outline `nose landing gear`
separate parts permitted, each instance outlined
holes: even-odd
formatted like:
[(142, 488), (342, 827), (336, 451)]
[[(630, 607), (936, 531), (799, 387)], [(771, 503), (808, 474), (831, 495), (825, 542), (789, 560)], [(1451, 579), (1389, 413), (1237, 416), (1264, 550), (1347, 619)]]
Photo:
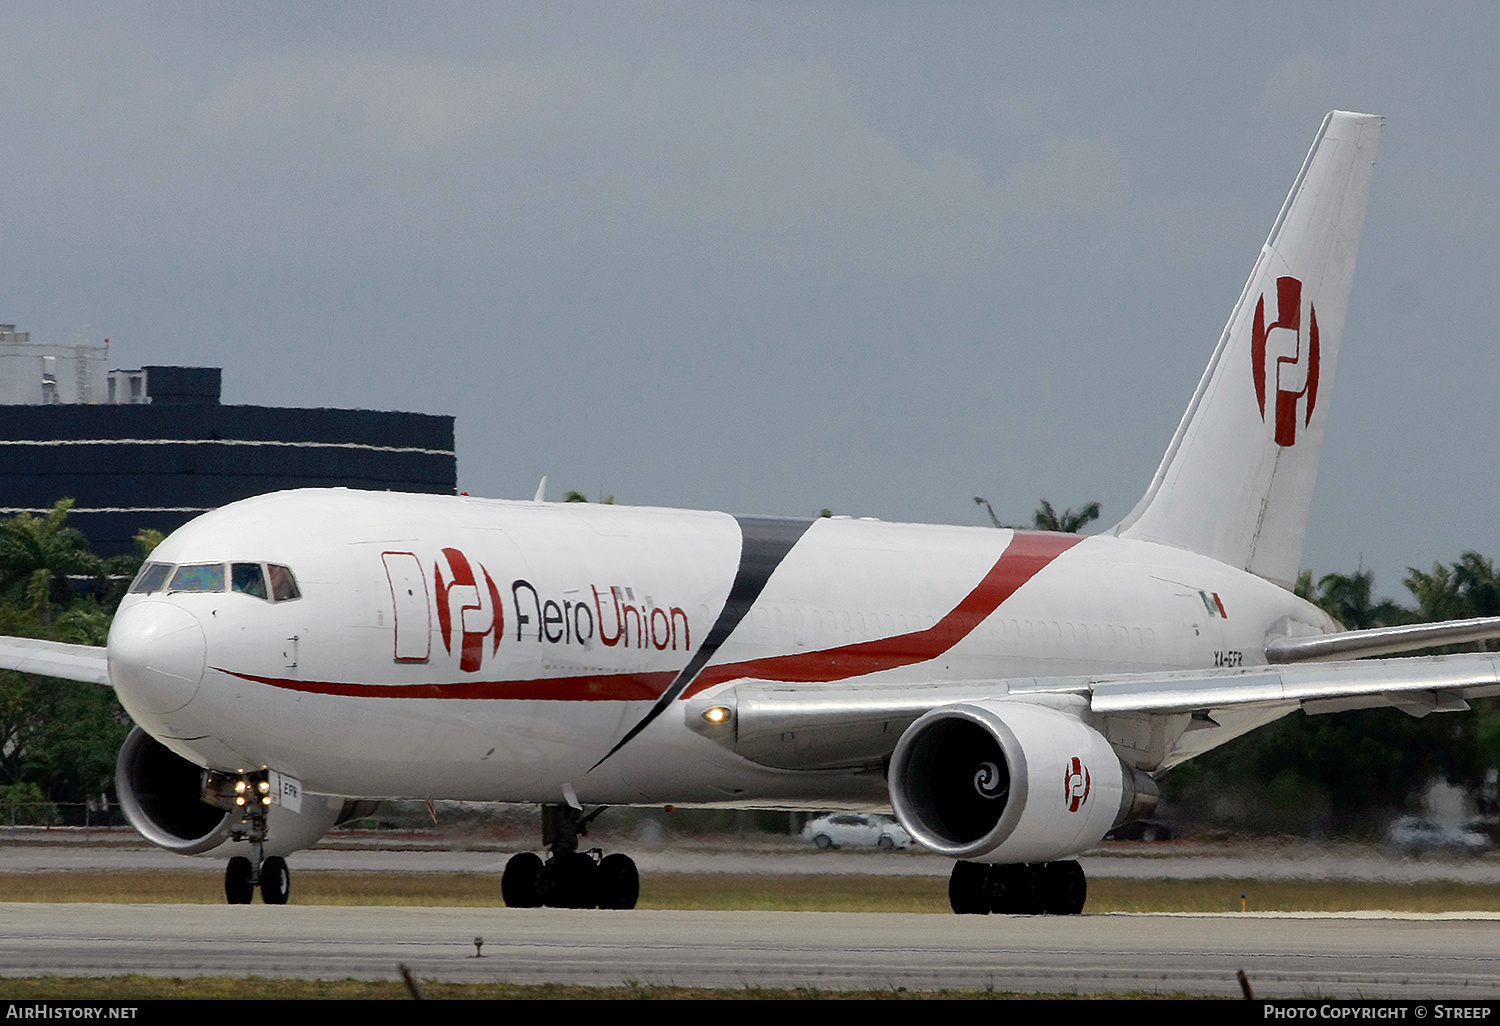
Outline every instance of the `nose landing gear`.
[(578, 837), (586, 835), (586, 825), (602, 811), (602, 807), (587, 815), (570, 805), (545, 805), (543, 809), (543, 842), (549, 849), (549, 856), (545, 862), (534, 851), (516, 854), (508, 861), (501, 880), (502, 897), (508, 907), (562, 907), (571, 908), (634, 909), (639, 895), (639, 875), (633, 860), (621, 853), (604, 854), (601, 848), (579, 851)]
[(229, 860), (225, 874), (225, 893), (228, 904), (252, 904), (256, 886), (260, 888), (264, 903), (270, 905), (287, 904), (290, 890), (290, 873), (285, 859), (279, 856), (271, 856), (261, 861), (258, 872), (250, 857), (236, 856)]
[(215, 771), (206, 772), (203, 793), (206, 802), (242, 813), (242, 820), (229, 831), (231, 840), (249, 842), (252, 856), (235, 856), (229, 860), (225, 873), (225, 896), (228, 904), (250, 904), (258, 885), (265, 905), (285, 905), (290, 892), (290, 873), (285, 859), (279, 856), (264, 856), (268, 814), (271, 803), (269, 771), (262, 770), (251, 773), (232, 774)]

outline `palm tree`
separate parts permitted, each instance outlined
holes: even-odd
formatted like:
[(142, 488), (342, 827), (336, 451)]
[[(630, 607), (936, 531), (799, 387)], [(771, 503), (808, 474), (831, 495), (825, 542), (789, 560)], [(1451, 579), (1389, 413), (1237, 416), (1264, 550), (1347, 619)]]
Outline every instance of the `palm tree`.
[[(1500, 615), (1500, 583), (1491, 560), (1472, 550), (1463, 553), (1458, 561), (1446, 566), (1436, 563), (1429, 574), (1410, 567), (1405, 583), (1418, 600), (1419, 610), (1424, 619), (1437, 620)], [(1491, 640), (1478, 646), (1485, 650), (1496, 650), (1497, 644)], [(1461, 650), (1470, 646), (1460, 646), (1442, 651)]]
[(1033, 517), (1036, 530), (1067, 533), (1077, 533), (1100, 516), (1101, 504), (1097, 501), (1091, 502), (1076, 511), (1070, 508), (1065, 510), (1061, 515), (1057, 514), (1048, 501), (1044, 499)]
[(92, 577), (100, 581), (102, 588), (106, 580), (105, 564), (93, 554), (84, 535), (66, 524), (67, 516), (74, 504), (74, 499), (60, 499), (47, 514), (37, 517), (25, 513), (0, 521), (0, 596), (13, 601), (23, 601), (33, 609), (42, 623), (50, 623), (53, 606), (67, 607), (76, 595), (68, 577)]
[(1459, 561), (1452, 564), (1453, 580), (1466, 601), (1470, 616), (1491, 616), (1500, 615), (1500, 579), (1496, 573), (1492, 560), (1472, 551), (1462, 553)]
[(1467, 618), (1472, 615), (1467, 597), (1460, 588), (1452, 568), (1435, 562), (1431, 572), (1423, 572), (1409, 566), (1404, 584), (1417, 600), (1418, 619), (1425, 622)]
[(1373, 601), (1373, 571), (1359, 571), (1353, 574), (1330, 573), (1319, 579), (1316, 595), (1304, 594), (1347, 629), (1355, 630), (1398, 623), (1403, 620), (1403, 610), (1391, 600)]

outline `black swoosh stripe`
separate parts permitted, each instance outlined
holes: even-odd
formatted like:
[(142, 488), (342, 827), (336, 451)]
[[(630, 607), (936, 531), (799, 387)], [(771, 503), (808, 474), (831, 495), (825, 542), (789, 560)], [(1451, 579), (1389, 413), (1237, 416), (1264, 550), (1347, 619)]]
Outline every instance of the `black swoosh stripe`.
[(724, 642), (749, 612), (775, 570), (812, 524), (812, 520), (735, 516), (741, 530), (742, 542), (739, 566), (722, 610), (713, 626), (698, 649), (647, 713), (591, 768), (590, 772), (616, 753), (665, 711), (699, 674)]

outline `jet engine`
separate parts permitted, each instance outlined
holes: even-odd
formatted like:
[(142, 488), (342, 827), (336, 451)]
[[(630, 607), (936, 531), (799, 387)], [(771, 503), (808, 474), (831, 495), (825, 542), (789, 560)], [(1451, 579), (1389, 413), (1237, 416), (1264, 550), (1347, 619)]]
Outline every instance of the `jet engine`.
[[(247, 845), (231, 840), (231, 830), (239, 824), (240, 816), (203, 801), (203, 769), (173, 752), (138, 726), (131, 731), (118, 756), (115, 782), (120, 804), (129, 822), (145, 839), (161, 847), (187, 856), (207, 853), (226, 844), (249, 850)], [(300, 813), (278, 805), (269, 810), (265, 855), (284, 855), (313, 845), (346, 816), (345, 811), (368, 807), (367, 803), (347, 802), (343, 799), (305, 795)]]
[(889, 793), (897, 817), (912, 837), (929, 849), (961, 860), (994, 863), (1036, 863), (1058, 859), (1094, 846), (1114, 825), (1147, 813), (1155, 806), (1157, 791), (1153, 780), (1123, 763), (1102, 735), (1065, 710), (1016, 701), (964, 703), (932, 710), (909, 726), (895, 747), (889, 769)]

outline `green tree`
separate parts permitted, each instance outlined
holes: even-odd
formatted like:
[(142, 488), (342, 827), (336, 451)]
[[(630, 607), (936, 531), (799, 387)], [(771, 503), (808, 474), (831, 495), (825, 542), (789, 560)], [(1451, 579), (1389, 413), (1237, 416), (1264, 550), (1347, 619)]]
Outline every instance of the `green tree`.
[(101, 592), (109, 586), (107, 564), (93, 553), (85, 536), (65, 522), (75, 500), (69, 498), (58, 501), (46, 515), (38, 517), (25, 513), (0, 521), (0, 599), (11, 602), (21, 602), (34, 609), (43, 624), (49, 623), (55, 609), (64, 608), (74, 601), (77, 591), (69, 577), (88, 577), (97, 580)]
[(0, 823), (7, 825), (37, 825), (48, 826), (57, 824), (61, 819), (56, 806), (35, 783), (0, 784)]
[(1416, 616), (1420, 623), (1463, 618), (1469, 615), (1467, 601), (1454, 578), (1450, 567), (1435, 562), (1431, 572), (1425, 572), (1409, 567), (1404, 583), (1417, 602)]
[[(1492, 560), (1472, 551), (1465, 551), (1457, 561), (1447, 565), (1435, 562), (1430, 573), (1409, 567), (1405, 585), (1417, 601), (1416, 618), (1422, 621), (1431, 621), (1500, 615), (1500, 584)], [(1491, 641), (1483, 643), (1445, 647), (1433, 651), (1450, 652), (1479, 649), (1500, 650), (1500, 642)]]
[[(77, 802), (111, 787), (115, 758), (132, 724), (110, 688), (52, 679), (11, 671), (0, 671), (0, 784), (35, 783), (50, 801)], [(0, 634), (99, 646), (106, 644), (111, 616), (97, 602), (79, 601), (48, 623), (41, 623), (30, 608), (0, 602)]]
[[(160, 531), (142, 530), (136, 537), (137, 553), (104, 560), (93, 554), (84, 535), (66, 523), (73, 501), (64, 499), (45, 516), (20, 515), (0, 521), (0, 634), (98, 646), (106, 645), (113, 610), (142, 561), (162, 538)], [(18, 793), (33, 787), (49, 802), (80, 802), (111, 786), (115, 758), (131, 725), (111, 689), (8, 671), (0, 672), (0, 783)]]
[[(1349, 630), (1354, 630), (1407, 622), (1411, 616), (1397, 604), (1389, 600), (1375, 601), (1373, 597), (1373, 571), (1360, 571), (1353, 574), (1329, 573), (1319, 579), (1316, 593), (1298, 591), (1302, 596), (1312, 601)], [(1310, 583), (1310, 573), (1305, 576)]]
[(1034, 515), (1034, 525), (1037, 530), (1067, 533), (1077, 533), (1100, 516), (1101, 505), (1098, 501), (1091, 502), (1076, 510), (1069, 508), (1058, 514), (1045, 498)]
[[(1482, 699), (1466, 715), (1431, 715), (1417, 719), (1393, 709), (1373, 709), (1321, 716), (1292, 715), (1235, 740), (1171, 772), (1162, 783), (1169, 800), (1212, 820), (1255, 829), (1376, 831), (1393, 810), (1412, 804), (1434, 776), (1476, 790), (1500, 751), (1500, 709), (1494, 699)], [(1323, 575), (1314, 587), (1310, 571), (1299, 576), (1296, 593), (1314, 602), (1349, 629), (1500, 614), (1500, 589), (1491, 560), (1467, 551), (1453, 564), (1436, 563), (1429, 573), (1410, 568), (1404, 583), (1416, 602), (1415, 609), (1373, 596), (1373, 576), (1369, 571)]]
[(1168, 803), (1203, 823), (1261, 831), (1378, 833), (1393, 811), (1411, 804), (1434, 776), (1476, 788), (1494, 759), (1493, 750), (1486, 750), (1477, 729), (1482, 720), (1470, 715), (1430, 715), (1418, 720), (1393, 709), (1372, 709), (1314, 716), (1295, 713), (1241, 737), (1172, 770), (1161, 782)]
[(1454, 581), (1464, 598), (1470, 616), (1500, 616), (1500, 578), (1496, 574), (1493, 561), (1473, 551), (1466, 551), (1452, 567)]

